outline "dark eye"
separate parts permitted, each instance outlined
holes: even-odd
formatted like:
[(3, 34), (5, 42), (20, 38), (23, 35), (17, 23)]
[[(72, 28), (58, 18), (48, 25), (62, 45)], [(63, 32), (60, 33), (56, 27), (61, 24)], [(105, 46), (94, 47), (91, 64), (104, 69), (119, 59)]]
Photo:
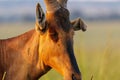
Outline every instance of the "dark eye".
[(56, 42), (58, 41), (58, 34), (55, 30), (54, 32), (50, 33), (50, 36), (53, 41)]

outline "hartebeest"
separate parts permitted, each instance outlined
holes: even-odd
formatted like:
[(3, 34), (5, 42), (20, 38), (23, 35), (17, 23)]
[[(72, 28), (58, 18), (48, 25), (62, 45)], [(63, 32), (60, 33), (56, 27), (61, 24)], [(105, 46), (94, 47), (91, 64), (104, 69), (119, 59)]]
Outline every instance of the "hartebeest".
[(70, 22), (69, 16), (69, 12), (66, 7), (67, 7), (67, 0), (44, 0), (44, 1), (46, 5), (46, 17), (39, 3), (37, 4), (36, 9), (36, 20), (35, 29), (32, 30), (21, 35), (20, 36), (4, 40), (0, 40), (0, 80), (1, 80), (4, 73), (5, 72), (6, 74), (4, 78), (6, 80), (36, 80), (46, 73), (52, 68), (56, 70), (62, 75), (64, 76), (64, 80), (81, 80), (81, 74), (78, 67), (74, 54), (73, 47), (73, 40), (74, 30), (78, 30), (82, 29), (84, 32), (86, 29), (86, 27), (82, 20), (78, 19), (74, 20)]

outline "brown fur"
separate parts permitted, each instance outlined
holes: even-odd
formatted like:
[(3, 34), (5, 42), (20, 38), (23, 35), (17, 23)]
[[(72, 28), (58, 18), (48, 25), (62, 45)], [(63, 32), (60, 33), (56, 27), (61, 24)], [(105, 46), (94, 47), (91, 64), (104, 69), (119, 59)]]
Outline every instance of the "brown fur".
[[(46, 13), (46, 19), (45, 24), (47, 24), (46, 27), (42, 27), (44, 28), (44, 30), (40, 30), (39, 26), (40, 26), (38, 22), (36, 22), (36, 29), (34, 30), (29, 31), (17, 37), (12, 38), (4, 40), (0, 40), (0, 80), (1, 80), (4, 73), (6, 71), (5, 80), (36, 80), (46, 73), (52, 68), (56, 70), (61, 74), (62, 74), (65, 80), (81, 80), (81, 74), (77, 65), (77, 63), (74, 55), (73, 44), (73, 37), (74, 31), (69, 19), (69, 12), (67, 9), (61, 8), (60, 9), (54, 12), (50, 13)], [(39, 10), (39, 9), (40, 8), (36, 9)], [(38, 16), (40, 16), (39, 13)]]

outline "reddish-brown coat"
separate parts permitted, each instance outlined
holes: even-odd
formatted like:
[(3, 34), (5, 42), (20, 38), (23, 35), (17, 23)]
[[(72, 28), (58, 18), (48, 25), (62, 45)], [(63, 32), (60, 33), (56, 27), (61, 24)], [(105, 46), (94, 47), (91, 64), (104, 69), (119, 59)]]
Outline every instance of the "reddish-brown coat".
[[(75, 26), (79, 27), (74, 29), (80, 29), (80, 25), (78, 20), (73, 22), (70, 22), (69, 17), (69, 11), (63, 7), (59, 8), (57, 11), (55, 7), (55, 11), (48, 13), (46, 13), (46, 19), (45, 24), (43, 20), (38, 19), (38, 23), (36, 20), (36, 29), (34, 29), (23, 34), (17, 37), (12, 38), (4, 40), (0, 40), (0, 80), (1, 80), (4, 73), (6, 71), (5, 80), (36, 80), (46, 73), (52, 68), (56, 70), (62, 75), (63, 75), (65, 80), (81, 80), (81, 76), (74, 54), (73, 46), (73, 42), (74, 26), (73, 28), (74, 23), (76, 23)], [(44, 17), (40, 15), (42, 13), (41, 12), (37, 10), (41, 10), (42, 11), (39, 4), (38, 4), (36, 9), (37, 13), (38, 11), (37, 18)]]

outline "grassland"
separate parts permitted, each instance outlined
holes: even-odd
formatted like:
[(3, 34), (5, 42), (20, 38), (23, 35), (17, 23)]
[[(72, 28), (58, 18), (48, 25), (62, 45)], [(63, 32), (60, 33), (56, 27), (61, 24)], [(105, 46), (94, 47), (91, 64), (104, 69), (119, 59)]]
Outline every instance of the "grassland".
[[(120, 23), (119, 23), (120, 21), (106, 21), (92, 22), (86, 21), (86, 23), (88, 27), (86, 32), (79, 31), (75, 32), (74, 41), (74, 47), (75, 53), (79, 67), (81, 71), (83, 80), (90, 80), (93, 75), (93, 80), (120, 80), (120, 69), (119, 71), (120, 65)], [(0, 39), (2, 39), (15, 36), (20, 34), (33, 28), (34, 28), (34, 24), (30, 23), (18, 23), (14, 24), (0, 24)], [(40, 79), (41, 80), (62, 80), (62, 76), (60, 74), (53, 70), (52, 70), (49, 72)]]

